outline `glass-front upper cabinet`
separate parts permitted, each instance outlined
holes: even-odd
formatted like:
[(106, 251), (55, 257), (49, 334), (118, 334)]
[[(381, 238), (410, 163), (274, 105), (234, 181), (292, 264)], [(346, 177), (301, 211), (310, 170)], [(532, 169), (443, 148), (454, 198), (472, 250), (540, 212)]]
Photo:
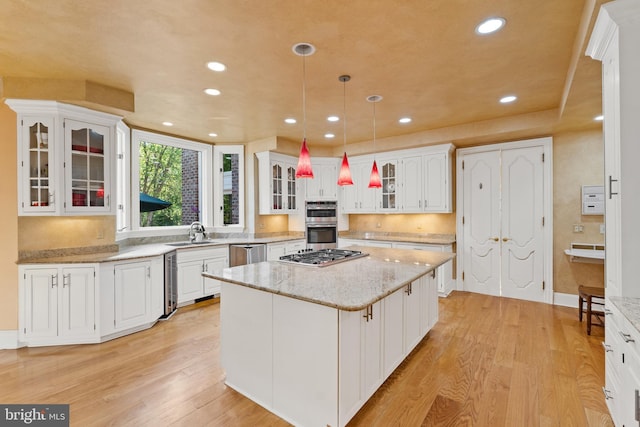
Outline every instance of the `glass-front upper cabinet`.
[(297, 211), (297, 198), (296, 175), (296, 169), (293, 165), (288, 165), (287, 168), (287, 210), (292, 211)]
[(110, 139), (110, 128), (103, 126), (66, 119), (65, 124), (65, 177), (67, 182), (66, 195), (65, 206), (67, 211), (86, 212), (110, 211), (110, 186), (107, 150)]
[(383, 210), (397, 210), (396, 196), (397, 192), (396, 184), (397, 180), (397, 161), (386, 161), (381, 163), (381, 175), (382, 187), (380, 209)]
[(37, 117), (27, 117), (22, 118), (21, 124), (22, 138), (22, 159), (21, 163), (23, 192), (22, 210), (26, 212), (55, 212), (55, 186), (56, 182), (55, 167), (55, 145), (49, 141), (55, 139), (53, 118)]
[(271, 189), (273, 202), (272, 205), (272, 209), (275, 211), (284, 209), (283, 202), (283, 186), (282, 165), (274, 162), (272, 165), (272, 180)]

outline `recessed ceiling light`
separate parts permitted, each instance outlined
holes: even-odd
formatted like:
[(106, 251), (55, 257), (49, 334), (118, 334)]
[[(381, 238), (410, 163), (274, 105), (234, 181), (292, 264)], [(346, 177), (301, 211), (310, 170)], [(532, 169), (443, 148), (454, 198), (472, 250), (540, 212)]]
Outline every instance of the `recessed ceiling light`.
[(327, 117), (327, 119), (329, 122), (336, 122), (340, 120), (341, 119), (337, 116), (331, 116)]
[(324, 136), (325, 138), (330, 139), (335, 137), (335, 134), (331, 133), (326, 133)]
[(226, 66), (219, 62), (213, 61), (207, 63), (207, 66), (210, 70), (218, 72), (221, 72), (226, 70)]
[(219, 135), (216, 133), (209, 133), (208, 135), (211, 137), (216, 137)]
[(208, 95), (215, 96), (217, 96), (221, 94), (221, 93), (218, 89), (208, 88), (203, 91)]
[(516, 100), (517, 98), (517, 97), (513, 95), (508, 95), (510, 96), (506, 96), (500, 99), (500, 103), (510, 103)]
[(603, 115), (599, 115), (593, 118), (595, 119), (593, 120), (598, 121), (603, 121), (604, 118)]
[(294, 118), (287, 118), (283, 121), (285, 121), (285, 123), (289, 124), (293, 124), (297, 123), (296, 119)]
[(173, 126), (173, 123), (172, 122), (164, 121), (166, 122), (161, 123), (165, 126)]
[(506, 21), (504, 18), (498, 17), (490, 18), (484, 21), (477, 26), (475, 32), (479, 34), (483, 35), (492, 33), (499, 30), (505, 25)]
[(406, 124), (411, 122), (413, 120), (409, 117), (404, 117), (399, 119), (399, 123)]

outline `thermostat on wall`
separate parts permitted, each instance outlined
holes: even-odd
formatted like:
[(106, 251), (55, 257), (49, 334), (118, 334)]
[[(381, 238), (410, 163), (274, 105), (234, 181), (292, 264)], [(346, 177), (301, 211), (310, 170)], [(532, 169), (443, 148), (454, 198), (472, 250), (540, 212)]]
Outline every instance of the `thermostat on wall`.
[(582, 215), (604, 215), (604, 207), (605, 203), (604, 186), (582, 185)]

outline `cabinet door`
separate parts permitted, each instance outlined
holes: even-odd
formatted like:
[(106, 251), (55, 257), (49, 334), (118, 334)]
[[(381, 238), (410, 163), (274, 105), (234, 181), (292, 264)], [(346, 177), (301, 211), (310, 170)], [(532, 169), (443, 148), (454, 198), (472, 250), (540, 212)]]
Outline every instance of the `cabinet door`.
[(62, 288), (60, 293), (59, 306), (59, 336), (81, 336), (92, 335), (97, 334), (95, 320), (95, 269), (92, 267), (68, 267), (62, 269)]
[(382, 302), (379, 301), (370, 306), (368, 320), (362, 317), (363, 327), (362, 341), (363, 349), (362, 369), (363, 383), (363, 396), (366, 401), (373, 394), (383, 382), (383, 362), (382, 351), (383, 337), (382, 332), (383, 328), (382, 317)]
[(396, 160), (395, 160), (381, 162), (380, 172), (382, 184), (381, 193), (381, 198), (379, 206), (379, 211), (396, 211), (398, 208), (396, 194), (397, 196), (397, 173), (398, 169)]
[(65, 119), (65, 180), (66, 184), (65, 211), (75, 213), (110, 212), (110, 177), (109, 160), (111, 133), (108, 127)]
[(423, 186), (422, 171), (423, 165), (421, 156), (416, 156), (403, 159), (401, 166), (401, 181), (402, 185), (401, 190), (402, 203), (401, 210), (403, 213), (414, 212), (421, 212), (423, 209)]
[(439, 271), (437, 270), (433, 270), (431, 275), (427, 276), (427, 285), (428, 301), (427, 299), (428, 306), (428, 310), (429, 322), (428, 329), (430, 330), (437, 322), (439, 317), (438, 296), (437, 284)]
[(384, 299), (384, 333), (383, 370), (385, 377), (388, 377), (393, 371), (402, 361), (404, 357), (403, 328), (404, 319), (403, 312), (403, 289), (399, 289)]
[(53, 117), (43, 117), (23, 116), (21, 122), (18, 151), (21, 158), (20, 167), (20, 213), (52, 213), (56, 211), (55, 201), (56, 170), (55, 151), (55, 126)]
[[(217, 257), (217, 258), (204, 259), (204, 272), (210, 272), (219, 271), (229, 266), (228, 257)], [(211, 295), (220, 294), (221, 288), (221, 282), (217, 280), (208, 278), (205, 280), (203, 280), (204, 290), (204, 295)]]
[(296, 166), (291, 164), (285, 164), (286, 172), (286, 185), (285, 189), (286, 193), (286, 202), (285, 202), (287, 213), (293, 213), (298, 212), (298, 202), (299, 184), (297, 179), (295, 175), (296, 173)]
[(267, 244), (267, 261), (275, 261), (279, 260), (280, 256), (286, 255), (286, 243), (274, 243), (272, 244)]
[(271, 162), (271, 210), (274, 212), (279, 212), (284, 210), (283, 182), (283, 168), (281, 163), (277, 162)]
[(115, 265), (115, 285), (114, 290), (115, 294), (114, 307), (115, 316), (114, 323), (115, 329), (125, 329), (141, 325), (149, 321), (150, 301), (150, 281), (151, 269), (150, 262), (134, 263)]
[(447, 178), (449, 174), (448, 157), (447, 153), (440, 153), (425, 156), (423, 165), (424, 208), (424, 212), (436, 212), (444, 213), (451, 212), (451, 195), (450, 186)]
[(417, 280), (402, 288), (404, 300), (404, 346), (405, 354), (408, 354), (418, 343), (422, 339), (420, 318), (421, 310), (421, 297), (420, 293), (421, 289), (420, 282), (421, 281)]
[(203, 296), (203, 280), (202, 276), (203, 268), (203, 260), (197, 260), (195, 261), (178, 262), (178, 304), (200, 298)]
[(287, 242), (286, 247), (286, 251), (285, 249), (286, 254), (293, 254), (305, 249), (306, 249), (306, 242), (305, 240), (301, 240), (299, 241)]
[(46, 337), (55, 337), (58, 333), (58, 314), (57, 310), (58, 306), (58, 270), (55, 268), (44, 268), (42, 269), (32, 269), (26, 270), (24, 275), (23, 300), (22, 304), (24, 322), (21, 331), (26, 339)]
[(355, 311), (341, 311), (339, 313), (339, 362), (338, 366), (339, 388), (338, 392), (339, 400), (339, 425), (345, 425), (355, 414), (364, 402), (364, 397), (362, 391), (362, 365), (364, 348), (362, 338), (363, 333), (364, 317), (366, 317), (367, 310)]

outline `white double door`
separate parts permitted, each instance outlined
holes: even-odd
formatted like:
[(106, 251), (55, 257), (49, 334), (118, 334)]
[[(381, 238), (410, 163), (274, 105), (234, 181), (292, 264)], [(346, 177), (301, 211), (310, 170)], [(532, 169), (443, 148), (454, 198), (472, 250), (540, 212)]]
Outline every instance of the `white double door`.
[(508, 148), (500, 148), (489, 151), (465, 153), (459, 153), (463, 162), (462, 175), (462, 254), (461, 260), (464, 289), (473, 292), (536, 301), (551, 302), (551, 288), (545, 284), (546, 263), (550, 263), (550, 258), (545, 256), (545, 220), (550, 228), (550, 218), (545, 218), (545, 207), (551, 198), (545, 196), (545, 191), (550, 191), (550, 186), (545, 181), (546, 176), (544, 159), (545, 145), (537, 145), (521, 148), (508, 144)]

